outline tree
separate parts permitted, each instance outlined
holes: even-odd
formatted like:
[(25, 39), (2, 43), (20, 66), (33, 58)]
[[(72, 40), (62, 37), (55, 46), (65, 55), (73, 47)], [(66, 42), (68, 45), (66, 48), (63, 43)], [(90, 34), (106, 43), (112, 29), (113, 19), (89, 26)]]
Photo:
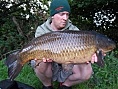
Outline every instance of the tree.
[[(47, 3), (42, 0), (39, 4), (39, 2), (31, 0), (24, 0), (20, 1), (18, 0), (14, 2), (9, 1), (5, 1), (5, 0), (0, 2), (0, 33), (1, 33), (0, 38), (0, 50), (1, 48), (0, 52), (1, 57), (4, 53), (6, 56), (6, 53), (12, 50), (18, 49), (22, 47), (23, 45), (23, 44), (27, 43), (27, 41), (31, 40), (34, 36), (35, 29), (36, 29), (39, 24), (40, 24), (46, 19), (47, 13), (43, 13), (48, 11), (46, 10), (48, 9), (42, 8), (42, 7), (40, 3), (45, 3)], [(47, 5), (48, 7), (48, 4)]]
[[(49, 15), (49, 9), (48, 11), (49, 5), (49, 0), (12, 0), (15, 2), (13, 2), (10, 0), (1, 0), (0, 3), (0, 34), (1, 32), (0, 39), (0, 50), (0, 55), (6, 54), (8, 52), (12, 50), (18, 49), (20, 48), (26, 43), (34, 37), (34, 33), (38, 25), (43, 23), (47, 18)], [(76, 26), (82, 30), (94, 30), (109, 36), (110, 37), (117, 42), (118, 42), (117, 37), (118, 39), (118, 30), (117, 32), (118, 24), (118, 15), (117, 11), (118, 5), (118, 1), (116, 0), (69, 0), (69, 2), (71, 6), (71, 12), (70, 17), (72, 21)]]
[[(117, 31), (118, 25), (118, 8), (117, 10), (118, 6), (118, 0), (78, 0), (80, 1), (76, 0), (70, 0), (72, 12), (71, 15), (71, 17), (73, 21), (80, 29), (85, 30), (94, 30), (104, 34), (110, 37), (117, 43), (118, 43), (118, 39), (117, 41), (118, 35), (118, 29)], [(74, 18), (75, 17), (77, 18)]]

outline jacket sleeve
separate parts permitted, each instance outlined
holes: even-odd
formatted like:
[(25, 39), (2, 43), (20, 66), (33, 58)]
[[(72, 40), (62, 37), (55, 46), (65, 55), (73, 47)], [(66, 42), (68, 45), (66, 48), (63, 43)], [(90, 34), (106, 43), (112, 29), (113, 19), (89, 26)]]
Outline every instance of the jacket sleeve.
[(35, 33), (35, 37), (41, 36), (41, 35), (45, 34), (45, 33), (44, 29), (40, 26), (38, 26)]

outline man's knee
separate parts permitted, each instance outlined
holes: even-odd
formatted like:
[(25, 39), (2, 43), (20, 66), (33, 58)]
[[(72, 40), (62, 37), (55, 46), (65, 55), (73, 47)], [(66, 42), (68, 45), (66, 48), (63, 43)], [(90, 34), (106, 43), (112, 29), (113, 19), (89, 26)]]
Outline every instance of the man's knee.
[[(84, 65), (78, 66), (78, 71), (76, 73), (76, 78), (79, 80), (83, 80), (84, 81), (88, 80), (91, 76), (93, 72), (91, 65), (91, 64), (87, 65)], [(77, 69), (76, 68), (76, 70), (77, 70)]]
[(87, 80), (90, 79), (91, 76), (93, 72), (91, 65), (92, 64), (88, 64), (88, 66), (87, 64), (85, 68), (83, 68), (82, 74), (81, 78), (82, 76), (83, 80)]
[(85, 81), (89, 79), (90, 79), (91, 75), (92, 75), (92, 71), (91, 70), (89, 71), (84, 74), (83, 74), (76, 76), (77, 80), (81, 80)]
[(87, 71), (82, 78), (84, 79), (82, 80), (86, 80), (90, 79), (91, 76), (93, 72), (91, 68), (90, 70)]
[(52, 72), (51, 67), (52, 67), (50, 63), (42, 63), (40, 64), (34, 68), (34, 70), (37, 76), (42, 75), (46, 76), (48, 78), (52, 77)]

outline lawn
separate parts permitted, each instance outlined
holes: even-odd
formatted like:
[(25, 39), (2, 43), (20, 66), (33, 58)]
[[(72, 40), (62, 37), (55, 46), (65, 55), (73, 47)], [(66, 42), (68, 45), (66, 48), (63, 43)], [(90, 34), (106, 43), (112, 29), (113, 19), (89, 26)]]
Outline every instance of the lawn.
[[(93, 76), (87, 81), (83, 83), (79, 84), (75, 86), (73, 86), (73, 89), (118, 89), (118, 57), (117, 59), (114, 55), (114, 52), (112, 52), (106, 56), (105, 59), (105, 66), (102, 68), (99, 67), (95, 64), (92, 65), (94, 72)], [(42, 87), (41, 83), (36, 76), (33, 70), (30, 66), (31, 65), (26, 64), (20, 73), (15, 80), (28, 84), (32, 86), (36, 89), (41, 89), (41, 85)], [(5, 60), (4, 58), (1, 62), (0, 60), (0, 81), (6, 79), (8, 77), (7, 74), (7, 68), (4, 64), (4, 60)], [(56, 87), (58, 86), (57, 82), (54, 82), (54, 86)]]

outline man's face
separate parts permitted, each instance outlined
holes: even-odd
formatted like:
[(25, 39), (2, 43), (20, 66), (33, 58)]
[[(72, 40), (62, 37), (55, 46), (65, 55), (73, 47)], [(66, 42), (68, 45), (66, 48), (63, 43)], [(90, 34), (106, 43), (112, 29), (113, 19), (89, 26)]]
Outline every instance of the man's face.
[(67, 21), (69, 17), (69, 12), (65, 11), (63, 12), (61, 12), (54, 15), (52, 21), (53, 25), (59, 30), (63, 29), (66, 25), (67, 23)]

